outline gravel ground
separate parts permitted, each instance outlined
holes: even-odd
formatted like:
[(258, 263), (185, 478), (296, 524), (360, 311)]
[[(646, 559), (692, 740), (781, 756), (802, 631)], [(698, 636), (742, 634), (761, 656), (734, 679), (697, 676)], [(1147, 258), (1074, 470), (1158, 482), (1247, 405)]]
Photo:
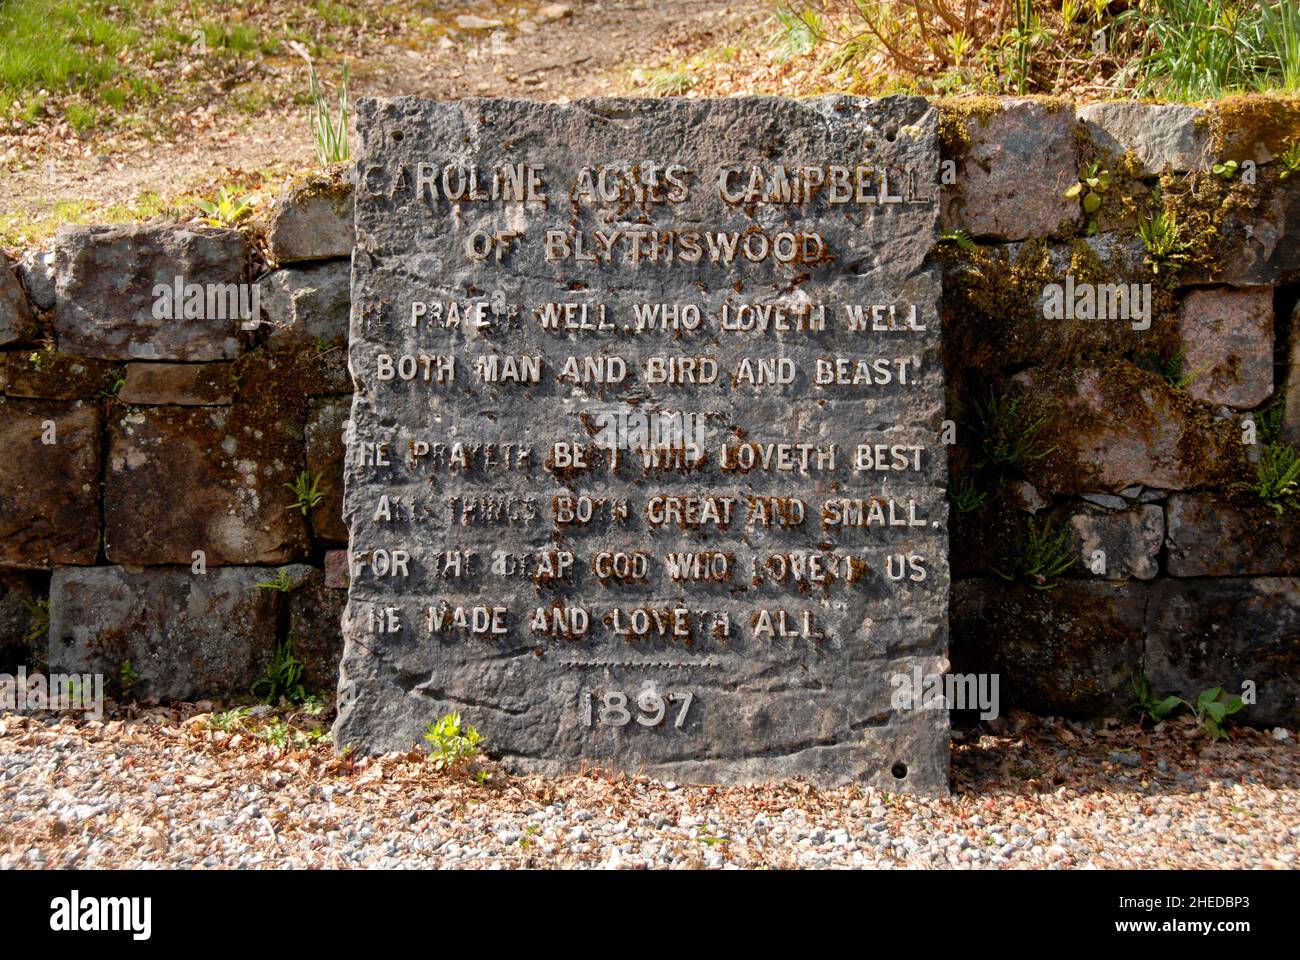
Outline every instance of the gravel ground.
[(203, 704), (132, 710), (97, 721), (0, 715), (0, 867), (629, 867), (799, 867), (1294, 868), (1300, 845), (1300, 745), (1285, 731), (1234, 730), (1232, 740), (1210, 743), (1187, 722), (1165, 724), (1153, 731), (1129, 722), (1090, 726), (1018, 715), (991, 732), (983, 728), (953, 742), (954, 795), (943, 800), (921, 800), (853, 787), (821, 792), (796, 781), (760, 788), (711, 788), (594, 773), (562, 778), (510, 776), (487, 765), (488, 782), (438, 772), (417, 753), (358, 760), (335, 757), (326, 744), (274, 747), (264, 736), (274, 717), (246, 718), (232, 730), (216, 730)]

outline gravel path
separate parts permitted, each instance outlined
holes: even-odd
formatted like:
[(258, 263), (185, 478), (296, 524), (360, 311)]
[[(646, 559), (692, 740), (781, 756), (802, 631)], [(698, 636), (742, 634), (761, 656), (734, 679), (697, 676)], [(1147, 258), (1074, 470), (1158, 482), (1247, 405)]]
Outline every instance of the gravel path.
[(998, 733), (971, 734), (953, 745), (954, 796), (924, 801), (853, 788), (820, 792), (796, 781), (762, 788), (709, 788), (595, 774), (562, 778), (514, 777), (493, 769), (487, 783), (437, 772), (418, 753), (354, 761), (335, 757), (327, 745), (282, 750), (257, 735), (272, 718), (248, 719), (237, 731), (215, 731), (201, 705), (132, 711), (100, 722), (0, 715), (0, 867), (432, 867), (1026, 867), (1295, 867), (1300, 843), (1300, 749), (1293, 735), (1238, 729), (1230, 741), (1211, 744), (1186, 723), (1166, 724), (1154, 732), (1129, 722), (1092, 727), (1018, 715)]

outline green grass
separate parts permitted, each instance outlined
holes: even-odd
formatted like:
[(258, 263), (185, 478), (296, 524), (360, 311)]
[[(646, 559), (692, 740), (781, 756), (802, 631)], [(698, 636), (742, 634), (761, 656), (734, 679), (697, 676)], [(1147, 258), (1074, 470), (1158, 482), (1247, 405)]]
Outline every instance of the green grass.
[(1241, 91), (1300, 90), (1300, 9), (1293, 0), (1258, 0), (1249, 3), (1230, 0), (1152, 0), (1136, 16), (1145, 30), (1145, 47), (1131, 68), (1138, 94), (1185, 100), (1210, 98)]
[(93, 0), (44, 0), (40, 2), (14, 2), (0, 4), (0, 86), (7, 91), (33, 91), (44, 88), (53, 91), (88, 90), (115, 79), (126, 71), (119, 60), (139, 38), (138, 31), (110, 17), (108, 12), (112, 4)]

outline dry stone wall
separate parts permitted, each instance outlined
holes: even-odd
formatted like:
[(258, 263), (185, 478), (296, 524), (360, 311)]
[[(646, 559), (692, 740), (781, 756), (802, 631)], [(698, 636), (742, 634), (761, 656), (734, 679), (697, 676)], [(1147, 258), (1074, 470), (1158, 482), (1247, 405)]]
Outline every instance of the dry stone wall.
[[(1239, 99), (1204, 108), (1127, 103), (1087, 105), (1028, 98), (941, 103), (943, 239), (931, 255), (944, 276), (940, 311), (951, 436), (951, 655), (955, 671), (999, 673), (1003, 706), (1080, 715), (1127, 712), (1133, 672), (1144, 670), (1160, 693), (1257, 684), (1257, 702), (1238, 717), (1259, 724), (1300, 722), (1300, 511), (1283, 496), (1268, 502), (1251, 490), (1275, 445), (1300, 443), (1300, 171), (1293, 170), (1300, 112), (1289, 100)], [(256, 243), (237, 230), (161, 225), (64, 228), (49, 247), (0, 268), (0, 660), (114, 675), (130, 660), (136, 696), (185, 697), (243, 692), (266, 665), (276, 641), (292, 633), (316, 689), (334, 688), (346, 583), (342, 437), (353, 389), (346, 365), (352, 227), (347, 183), (309, 185), (280, 198)], [(185, 316), (184, 289), (160, 315), (156, 289), (181, 279), (207, 288), (257, 288), (256, 325), (235, 314)], [(1033, 532), (1063, 537), (1074, 565), (1052, 577), (1033, 570)], [(319, 477), (324, 499), (304, 514), (289, 490), (301, 473)], [(1094, 211), (1074, 187), (1088, 172), (1107, 181)], [(1144, 242), (1141, 232), (1161, 210), (1177, 232)], [(1112, 295), (1117, 284), (1133, 295), (1122, 306)], [(1100, 311), (1086, 306), (1092, 296), (1112, 297)]]

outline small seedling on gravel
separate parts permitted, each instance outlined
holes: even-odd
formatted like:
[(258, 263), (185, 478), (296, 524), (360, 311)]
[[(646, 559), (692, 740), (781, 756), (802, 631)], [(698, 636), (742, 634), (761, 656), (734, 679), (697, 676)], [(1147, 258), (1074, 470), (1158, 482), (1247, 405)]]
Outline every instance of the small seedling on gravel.
[(1156, 698), (1153, 694), (1148, 680), (1144, 674), (1135, 674), (1131, 677), (1130, 684), (1139, 708), (1157, 723), (1166, 719), (1174, 713), (1183, 705), (1183, 701), (1175, 696), (1168, 696), (1162, 700)]
[(250, 707), (240, 707), (216, 713), (211, 714), (204, 724), (205, 728), (221, 732), (233, 732), (243, 727), (250, 714)]
[(286, 511), (297, 509), (306, 517), (309, 510), (319, 505), (325, 495), (325, 491), (320, 485), (320, 477), (303, 470), (292, 483), (282, 484), (294, 494), (294, 502), (286, 507)]
[(1206, 734), (1215, 740), (1226, 738), (1228, 734), (1224, 728), (1227, 718), (1241, 710), (1245, 704), (1240, 696), (1230, 696), (1219, 686), (1209, 688), (1201, 692), (1194, 703), (1172, 695), (1158, 700), (1153, 694), (1146, 676), (1135, 674), (1130, 682), (1139, 706), (1148, 715), (1158, 722), (1175, 715), (1183, 706), (1191, 712)]
[(1204, 691), (1198, 696), (1195, 705), (1189, 704), (1202, 728), (1212, 739), (1217, 740), (1229, 736), (1223, 728), (1226, 718), (1243, 709), (1244, 703), (1240, 696), (1228, 696), (1222, 688), (1215, 686)]
[(423, 739), (429, 744), (430, 758), (437, 769), (444, 770), (453, 770), (479, 753), (482, 737), (472, 725), (463, 723), (459, 712), (451, 712), (428, 724)]

